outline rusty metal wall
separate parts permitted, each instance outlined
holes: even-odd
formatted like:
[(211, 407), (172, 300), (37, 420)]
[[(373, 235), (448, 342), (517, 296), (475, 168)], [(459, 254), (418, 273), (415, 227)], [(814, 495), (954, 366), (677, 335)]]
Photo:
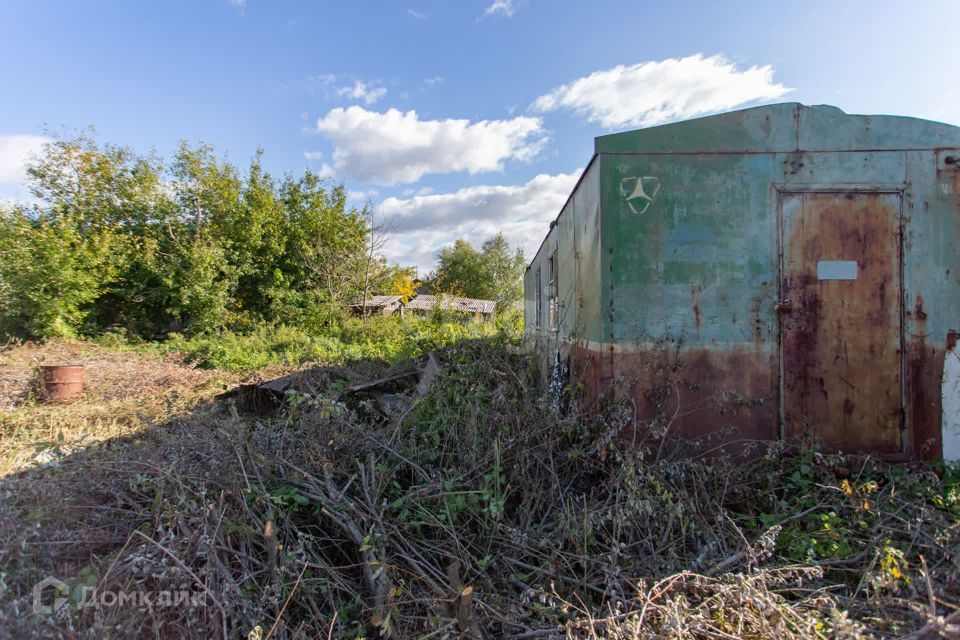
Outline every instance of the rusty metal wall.
[(903, 450), (902, 369), (901, 222), (901, 195), (897, 192), (845, 192), (785, 192), (780, 194), (780, 225), (782, 230), (781, 301), (777, 307), (781, 330), (782, 412), (787, 436), (801, 436), (807, 429), (814, 431), (825, 445), (833, 449), (874, 451), (893, 455)]
[(766, 153), (715, 153), (651, 154), (601, 154), (603, 173), (603, 236), (607, 301), (604, 332), (604, 386), (634, 400), (639, 424), (668, 417), (669, 423), (650, 426), (689, 438), (705, 436), (733, 439), (772, 439), (777, 437), (775, 356), (777, 327), (771, 310), (776, 297), (777, 252), (769, 202), (770, 186), (777, 176), (776, 156)]
[[(960, 329), (960, 150), (960, 128), (912, 118), (848, 115), (835, 108), (782, 104), (598, 138), (594, 159), (527, 273), (527, 336), (548, 362), (557, 343), (575, 355), (576, 370), (596, 396), (605, 392), (631, 397), (637, 407), (637, 423), (691, 437), (732, 440), (771, 439), (808, 429), (841, 450), (859, 449), (917, 458), (940, 456), (944, 407), (960, 406), (960, 399), (942, 395), (960, 387), (944, 363)], [(548, 247), (575, 269), (574, 286), (563, 303), (576, 305), (575, 318), (553, 336), (531, 329), (532, 273), (548, 257)], [(831, 278), (829, 269), (846, 269), (856, 261), (858, 280)], [(599, 243), (589, 233), (598, 221), (592, 199), (578, 196), (599, 190)], [(822, 261), (827, 279), (814, 277)], [(883, 405), (883, 417), (866, 408)], [(794, 310), (781, 301), (796, 297)]]

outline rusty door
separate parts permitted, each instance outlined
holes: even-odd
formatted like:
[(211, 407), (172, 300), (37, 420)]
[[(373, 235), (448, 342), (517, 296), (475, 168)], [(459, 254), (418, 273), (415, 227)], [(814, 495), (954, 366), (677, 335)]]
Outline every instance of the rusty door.
[(830, 449), (895, 453), (902, 451), (901, 292), (900, 194), (896, 193), (781, 193), (782, 298), (778, 303), (781, 333), (781, 412), (785, 436), (796, 436), (809, 429)]

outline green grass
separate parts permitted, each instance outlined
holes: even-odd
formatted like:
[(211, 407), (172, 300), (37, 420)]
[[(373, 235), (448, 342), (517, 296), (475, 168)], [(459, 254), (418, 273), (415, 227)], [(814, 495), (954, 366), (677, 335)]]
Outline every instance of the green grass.
[(102, 336), (94, 341), (113, 347), (131, 349), (152, 354), (181, 353), (200, 367), (233, 371), (249, 371), (276, 364), (295, 366), (311, 362), (338, 364), (354, 360), (374, 360), (395, 361), (465, 340), (498, 336), (510, 341), (518, 341), (523, 328), (515, 314), (505, 314), (494, 322), (478, 322), (449, 317), (433, 317), (425, 318), (373, 317), (364, 322), (357, 318), (346, 318), (335, 324), (317, 331), (286, 325), (261, 325), (248, 332), (225, 332), (188, 336), (173, 334), (163, 342), (129, 343), (114, 334)]

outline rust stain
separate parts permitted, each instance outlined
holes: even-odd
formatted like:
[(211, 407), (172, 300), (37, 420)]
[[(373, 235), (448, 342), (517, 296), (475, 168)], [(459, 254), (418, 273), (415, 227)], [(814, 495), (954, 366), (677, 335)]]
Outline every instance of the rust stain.
[[(668, 437), (700, 441), (729, 452), (741, 451), (749, 442), (776, 440), (778, 436), (776, 382), (771, 356), (749, 348), (736, 348), (728, 350), (682, 349), (670, 345), (626, 353), (605, 349), (603, 354), (609, 359), (612, 375), (585, 393), (591, 403), (604, 398), (629, 401), (635, 408), (633, 429), (622, 436), (632, 442), (642, 441), (652, 431), (665, 429)], [(582, 351), (576, 355), (584, 364), (589, 361), (589, 353)]]
[(921, 295), (917, 294), (915, 301), (913, 314), (915, 319), (921, 326), (921, 328), (925, 328), (924, 325), (928, 317), (923, 307), (923, 299)]
[(702, 321), (702, 317), (700, 303), (700, 295), (704, 287), (695, 285), (691, 287), (691, 295), (693, 302), (693, 309), (695, 320), (695, 324), (698, 331), (701, 329)]
[[(791, 203), (795, 212), (785, 232), (783, 297), (792, 302), (781, 315), (783, 347), (784, 420), (788, 436), (812, 431), (828, 448), (894, 454), (901, 452), (901, 405), (899, 275), (899, 198), (891, 194), (852, 194), (809, 193), (784, 196), (799, 199)], [(818, 261), (850, 260), (857, 262), (857, 279), (843, 280), (818, 279)]]
[(571, 350), (571, 381), (576, 389), (582, 392), (582, 398), (587, 401), (588, 406), (593, 404), (601, 397), (601, 390), (608, 379), (604, 374), (603, 353), (589, 350), (585, 341), (576, 343)]
[(957, 344), (958, 340), (960, 340), (960, 332), (955, 330), (951, 330), (947, 332), (946, 351), (953, 351)]
[(917, 334), (907, 346), (906, 393), (908, 400), (906, 411), (908, 422), (911, 427), (910, 455), (915, 459), (932, 460), (939, 459), (942, 455), (941, 430), (941, 383), (945, 350), (927, 345), (923, 334)]
[(753, 333), (754, 345), (758, 348), (762, 345), (764, 338), (763, 309), (763, 305), (764, 301), (763, 297), (758, 297), (753, 300), (751, 309), (751, 313), (753, 320)]

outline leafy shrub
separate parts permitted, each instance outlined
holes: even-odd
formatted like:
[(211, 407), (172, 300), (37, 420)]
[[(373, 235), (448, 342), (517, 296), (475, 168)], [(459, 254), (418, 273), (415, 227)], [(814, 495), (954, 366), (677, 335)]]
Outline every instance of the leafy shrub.
[(226, 331), (195, 336), (173, 334), (168, 341), (143, 348), (163, 352), (182, 352), (201, 367), (243, 371), (257, 369), (272, 364), (298, 365), (309, 362), (339, 363), (363, 359), (392, 361), (413, 356), (467, 339), (490, 337), (505, 330), (492, 323), (462, 322), (437, 323), (422, 318), (374, 317), (364, 323), (358, 318), (339, 318), (339, 324), (327, 327), (322, 334), (287, 325), (259, 325), (249, 332), (241, 333)]

